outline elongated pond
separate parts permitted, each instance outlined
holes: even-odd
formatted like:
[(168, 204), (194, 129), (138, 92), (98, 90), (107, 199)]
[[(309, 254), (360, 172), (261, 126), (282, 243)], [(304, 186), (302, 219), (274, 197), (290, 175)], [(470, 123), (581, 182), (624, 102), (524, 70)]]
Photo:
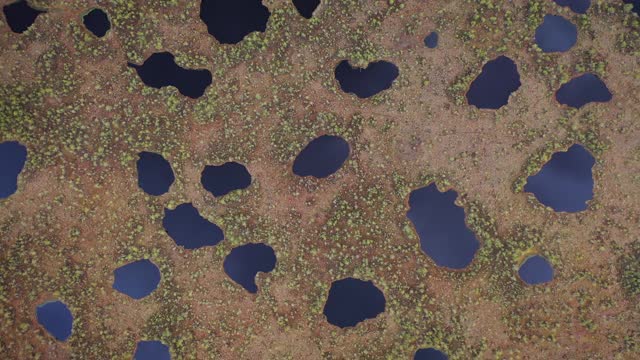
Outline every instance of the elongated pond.
[(197, 209), (190, 203), (186, 203), (178, 206), (173, 210), (165, 208), (165, 215), (163, 219), (163, 226), (168, 235), (173, 239), (178, 246), (182, 246), (186, 249), (196, 249), (207, 246), (214, 246), (224, 239), (224, 234), (221, 228), (202, 217)]
[(390, 88), (399, 74), (398, 68), (392, 63), (385, 61), (370, 62), (366, 68), (360, 68), (354, 67), (346, 60), (342, 60), (335, 69), (334, 75), (343, 91), (347, 93), (352, 93), (356, 95), (360, 98), (368, 98)]
[(612, 99), (612, 95), (605, 83), (596, 75), (591, 73), (586, 73), (570, 80), (562, 85), (556, 93), (556, 99), (561, 104), (576, 108), (580, 108), (592, 102), (607, 102)]
[(500, 56), (484, 64), (480, 74), (472, 82), (466, 95), (468, 103), (480, 109), (498, 109), (507, 104), (510, 96), (514, 92), (521, 86), (520, 77), (517, 67), (514, 61), (505, 56)]
[(221, 197), (233, 191), (244, 189), (250, 186), (252, 179), (250, 173), (244, 165), (236, 162), (228, 162), (218, 166), (210, 165), (205, 167), (201, 174), (201, 183), (205, 189), (216, 197)]
[(18, 188), (18, 177), (23, 169), (27, 159), (27, 150), (25, 146), (16, 141), (8, 141), (0, 143), (0, 199), (7, 198), (15, 193)]
[(434, 348), (426, 348), (424, 349), (419, 349), (414, 355), (414, 360), (448, 360), (448, 356), (444, 353), (441, 351)]
[(338, 136), (328, 135), (323, 135), (308, 143), (296, 158), (293, 164), (293, 173), (301, 177), (308, 176), (312, 176), (318, 178), (325, 178), (335, 173), (341, 168), (348, 157), (350, 152), (349, 144), (342, 138)]

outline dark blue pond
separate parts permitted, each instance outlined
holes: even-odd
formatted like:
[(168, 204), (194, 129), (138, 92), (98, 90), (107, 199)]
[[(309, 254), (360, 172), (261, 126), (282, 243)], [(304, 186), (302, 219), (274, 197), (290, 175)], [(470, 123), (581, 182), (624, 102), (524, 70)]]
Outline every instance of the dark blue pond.
[(181, 67), (176, 64), (174, 55), (168, 52), (153, 53), (142, 65), (128, 63), (129, 67), (134, 68), (145, 85), (155, 88), (160, 88), (168, 86), (173, 86), (177, 88), (182, 95), (192, 98), (198, 98), (202, 96), (207, 88), (212, 82), (212, 75), (210, 71), (206, 69), (186, 69)]
[(187, 249), (197, 249), (206, 246), (214, 246), (224, 239), (224, 235), (222, 229), (215, 224), (210, 222), (200, 215), (197, 209), (190, 203), (186, 203), (178, 206), (173, 210), (165, 208), (165, 215), (163, 221), (163, 226), (168, 235), (179, 245)]
[(328, 135), (323, 135), (311, 141), (299, 154), (294, 161), (293, 168), (293, 173), (301, 177), (308, 176), (312, 176), (318, 178), (325, 178), (336, 172), (341, 168), (348, 157), (350, 152), (349, 144), (342, 138), (338, 136)]
[(505, 56), (499, 56), (499, 57), (486, 63), (483, 67), (480, 75), (472, 82), (466, 95), (468, 103), (475, 106), (480, 109), (498, 109), (507, 104), (511, 94), (517, 90), (521, 86), (520, 78), (516, 64), (509, 58)]
[(8, 24), (11, 30), (16, 33), (23, 33), (32, 25), (40, 14), (46, 13), (46, 11), (38, 10), (30, 7), (26, 0), (20, 0), (4, 6), (3, 11)]
[(143, 151), (138, 154), (139, 158), (137, 162), (138, 184), (147, 194), (157, 196), (167, 193), (175, 180), (174, 174), (170, 163), (161, 155), (156, 153)]
[(594, 181), (592, 174), (592, 170), (595, 160), (591, 153), (581, 145), (572, 145), (566, 152), (556, 152), (537, 174), (528, 177), (523, 191), (533, 193), (540, 203), (550, 207), (557, 212), (578, 212), (587, 209), (587, 202), (593, 198)]
[(561, 16), (553, 15), (545, 15), (543, 22), (537, 27), (535, 34), (535, 40), (537, 45), (544, 53), (557, 52), (563, 52), (568, 50), (576, 44), (577, 40), (577, 27), (568, 20)]
[(245, 166), (236, 162), (228, 162), (218, 166), (206, 166), (201, 175), (201, 183), (206, 190), (212, 193), (216, 198), (227, 194), (232, 191), (237, 190), (244, 189), (250, 186), (252, 179), (250, 174)]
[(381, 313), (385, 311), (386, 301), (383, 293), (374, 285), (372, 281), (364, 281), (353, 278), (345, 278), (345, 279), (334, 281), (331, 286), (327, 300), (325, 304), (323, 312), (329, 323), (342, 328), (354, 326), (365, 320), (375, 318)]
[(16, 141), (8, 141), (0, 143), (0, 199), (7, 198), (12, 195), (17, 191), (18, 179), (19, 174), (22, 172), (27, 159), (27, 150), (25, 146)]
[(624, 0), (624, 3), (629, 4), (633, 4), (633, 6), (632, 11), (640, 15), (640, 0)]
[(159, 341), (141, 341), (137, 343), (136, 350), (134, 356), (134, 360), (170, 360), (171, 358), (170, 352), (168, 346)]
[(427, 348), (425, 349), (420, 349), (416, 352), (414, 356), (414, 360), (448, 360), (448, 356), (439, 350), (432, 348)]
[(161, 274), (158, 268), (154, 263), (147, 259), (142, 259), (122, 266), (114, 270), (114, 278), (113, 289), (129, 296), (134, 299), (140, 299), (145, 297), (152, 293), (158, 287), (161, 278)]
[(392, 63), (385, 61), (370, 62), (366, 68), (355, 68), (346, 60), (342, 60), (335, 69), (335, 77), (339, 83), (342, 90), (347, 93), (354, 93), (360, 98), (367, 98), (377, 94), (384, 90), (389, 89), (399, 74), (398, 68)]
[(275, 268), (276, 262), (276, 256), (274, 251), (269, 245), (261, 244), (247, 244), (234, 248), (225, 258), (223, 266), (225, 271), (230, 278), (251, 293), (256, 293), (258, 289), (255, 282), (255, 278), (258, 272), (270, 272)]
[(246, 36), (254, 31), (264, 32), (270, 15), (269, 9), (263, 5), (261, 0), (202, 0), (200, 10), (200, 18), (207, 26), (208, 32), (223, 44), (234, 44), (240, 42)]
[(467, 267), (472, 261), (479, 247), (479, 242), (475, 235), (466, 225), (464, 209), (454, 203), (457, 197), (457, 192), (450, 190), (441, 193), (434, 183), (410, 192), (409, 203), (410, 209), (407, 213), (407, 216), (414, 226), (419, 237), (422, 250), (438, 265), (454, 269), (461, 269)]
[(293, 0), (293, 3), (300, 15), (309, 20), (313, 15), (313, 13), (320, 3), (320, 0)]
[(103, 10), (99, 9), (93, 9), (83, 17), (83, 22), (86, 28), (96, 36), (99, 37), (103, 37), (111, 27), (111, 24), (107, 15)]
[(438, 45), (439, 36), (437, 32), (433, 31), (435, 32), (432, 32), (424, 38), (424, 43), (426, 47), (431, 48), (436, 48)]
[(59, 341), (66, 341), (70, 336), (72, 332), (73, 322), (73, 317), (66, 304), (57, 300), (44, 303), (36, 308), (36, 315), (38, 323), (45, 328), (46, 331)]
[(563, 85), (562, 85), (556, 93), (556, 98), (559, 103), (576, 108), (580, 108), (585, 105), (592, 102), (607, 102), (612, 99), (612, 95), (606, 85), (596, 74), (587, 73), (572, 79)]
[(586, 13), (589, 8), (591, 4), (591, 0), (554, 0), (556, 4), (560, 6), (569, 7), (573, 12), (577, 13), (582, 14)]
[(518, 274), (522, 280), (529, 285), (534, 285), (549, 282), (553, 280), (554, 271), (550, 263), (543, 257), (538, 255), (534, 255), (526, 259), (524, 263), (519, 267)]

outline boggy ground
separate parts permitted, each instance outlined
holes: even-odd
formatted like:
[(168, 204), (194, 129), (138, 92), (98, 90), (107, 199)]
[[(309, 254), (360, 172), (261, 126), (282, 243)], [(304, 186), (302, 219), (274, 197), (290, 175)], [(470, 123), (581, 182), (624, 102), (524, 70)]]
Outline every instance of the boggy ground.
[[(99, 1), (114, 23), (111, 31), (100, 40), (82, 26), (82, 15), (96, 4), (88, 0), (31, 1), (47, 10), (25, 34), (13, 34), (4, 21), (0, 26), (0, 141), (17, 140), (28, 146), (29, 158), (16, 194), (0, 202), (0, 353), (4, 359), (130, 359), (138, 340), (158, 339), (169, 345), (175, 359), (409, 359), (419, 347), (437, 347), (456, 359), (634, 359), (640, 357), (640, 174), (640, 20), (618, 1), (595, 1), (586, 16), (579, 16), (548, 1), (417, 1), (323, 1), (312, 20), (302, 18), (289, 0), (265, 0), (272, 13), (266, 33), (254, 33), (236, 45), (219, 45), (199, 19), (199, 1)], [(458, 191), (470, 225), (483, 244), (468, 270), (456, 273), (436, 267), (422, 252), (406, 215), (409, 190), (434, 182)], [(523, 180), (555, 152), (577, 141), (586, 145), (595, 155), (595, 197), (587, 211), (577, 214), (556, 214), (522, 191)], [(386, 312), (353, 328), (341, 330), (327, 323), (321, 311), (332, 281), (350, 276), (373, 280), (387, 298)], [(214, 83), (199, 100), (184, 97), (174, 88), (146, 88), (126, 62), (142, 63), (151, 53), (170, 50), (182, 67), (211, 69)], [(504, 53), (518, 64), (522, 85), (501, 110), (479, 110), (465, 104), (464, 93), (484, 62)], [(192, 201), (202, 214), (225, 229), (226, 239), (217, 246), (188, 252), (176, 246), (161, 228), (163, 209)], [(343, 168), (329, 179), (298, 178), (290, 171), (294, 158), (310, 139), (325, 133), (341, 135), (351, 143), (353, 153)], [(392, 88), (368, 100), (342, 93), (333, 77), (334, 66), (344, 58), (361, 65), (380, 59), (396, 63), (401, 73)], [(263, 241), (274, 248), (279, 260), (273, 273), (258, 275), (259, 294), (251, 295), (224, 275), (223, 258), (236, 245)], [(145, 256), (159, 265), (163, 276), (159, 289), (138, 302), (111, 289), (114, 268)], [(559, 105), (552, 96), (561, 83), (585, 71), (599, 73), (614, 94), (613, 101), (573, 110)], [(245, 163), (255, 179), (252, 187), (215, 200), (198, 182), (204, 166), (233, 160)], [(561, 14), (579, 25), (579, 43), (567, 53), (545, 55), (534, 46), (534, 31), (545, 13)], [(176, 182), (167, 195), (152, 198), (137, 187), (135, 160), (141, 150), (161, 152), (176, 171)], [(75, 317), (73, 336), (65, 343), (55, 342), (35, 321), (35, 306), (53, 297), (67, 302)], [(546, 286), (526, 287), (517, 278), (517, 266), (526, 255), (537, 251), (547, 256), (556, 268), (556, 279)], [(426, 49), (421, 40), (434, 29), (441, 35), (438, 49)]]

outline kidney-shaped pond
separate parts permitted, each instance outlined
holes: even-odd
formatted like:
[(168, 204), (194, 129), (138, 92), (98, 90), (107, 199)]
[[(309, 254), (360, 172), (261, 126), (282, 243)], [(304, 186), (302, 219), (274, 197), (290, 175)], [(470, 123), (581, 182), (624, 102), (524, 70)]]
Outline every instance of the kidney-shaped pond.
[(561, 16), (555, 15), (545, 15), (543, 21), (536, 30), (535, 35), (536, 43), (544, 53), (557, 52), (565, 52), (574, 46), (577, 41), (577, 27), (568, 20)]
[(23, 169), (27, 159), (27, 150), (25, 146), (15, 141), (8, 141), (0, 143), (0, 199), (7, 198), (12, 195), (17, 191), (18, 183), (18, 177)]
[(169, 347), (161, 342), (156, 340), (151, 340), (147, 341), (141, 341), (137, 343), (136, 349), (134, 355), (134, 360), (170, 360), (171, 358), (170, 354)]
[(519, 276), (527, 285), (535, 285), (549, 282), (553, 280), (554, 271), (550, 263), (543, 257), (539, 255), (533, 255), (535, 256), (528, 257), (521, 265), (518, 271)]
[(378, 61), (370, 63), (366, 68), (355, 68), (346, 60), (342, 60), (335, 69), (335, 76), (342, 90), (347, 93), (354, 93), (360, 98), (367, 98), (377, 94), (391, 87), (394, 81), (399, 76), (399, 70), (394, 64), (386, 61)]
[(142, 259), (122, 266), (114, 270), (114, 276), (113, 289), (114, 289), (134, 299), (141, 299), (151, 294), (159, 285), (161, 278), (161, 274), (158, 268), (154, 263), (147, 259)]
[(448, 360), (448, 358), (446, 354), (441, 351), (434, 348), (426, 348), (424, 349), (419, 349), (414, 355), (414, 360)]
[(270, 246), (259, 243), (257, 244), (247, 244), (235, 248), (226, 256), (223, 265), (225, 273), (234, 281), (251, 293), (256, 293), (258, 288), (255, 282), (255, 278), (258, 272), (270, 272), (275, 268), (276, 262), (276, 256), (274, 251)]
[(587, 202), (593, 198), (594, 181), (592, 174), (592, 170), (595, 160), (591, 153), (581, 145), (575, 144), (565, 152), (556, 152), (537, 174), (528, 177), (524, 190), (533, 194), (540, 203), (550, 207), (557, 212), (578, 212), (587, 209)]
[(472, 82), (466, 95), (468, 103), (475, 106), (480, 109), (498, 109), (507, 104), (509, 98), (512, 93), (519, 89), (521, 84), (520, 77), (517, 67), (514, 61), (505, 56), (500, 56), (495, 59), (488, 62), (484, 65), (480, 74)]
[(46, 13), (46, 11), (38, 10), (31, 7), (26, 0), (20, 0), (3, 6), (3, 11), (8, 24), (11, 30), (16, 33), (23, 33), (33, 24), (39, 15)]
[(156, 153), (143, 151), (138, 154), (139, 158), (136, 164), (138, 176), (138, 184), (141, 189), (150, 195), (158, 196), (168, 192), (175, 179), (174, 173), (170, 164), (162, 155)]
[(165, 215), (163, 219), (163, 226), (168, 235), (174, 240), (177, 245), (189, 249), (196, 249), (207, 246), (214, 246), (224, 239), (224, 234), (221, 228), (202, 217), (197, 209), (190, 203), (186, 203), (178, 206), (173, 210), (165, 208)]
[(595, 74), (587, 73), (569, 80), (567, 83), (563, 84), (556, 93), (556, 99), (561, 104), (576, 108), (580, 108), (592, 102), (607, 102), (612, 99), (612, 95), (605, 83)]
[(312, 176), (318, 178), (325, 178), (338, 171), (342, 166), (348, 157), (350, 152), (349, 144), (342, 138), (338, 136), (328, 135), (322, 135), (308, 143), (296, 158), (293, 164), (293, 173), (301, 177), (308, 176)]
[(410, 192), (409, 202), (410, 210), (407, 212), (407, 216), (414, 226), (419, 237), (422, 250), (439, 266), (447, 267), (453, 269), (463, 269), (471, 263), (479, 247), (479, 242), (475, 235), (466, 225), (464, 209), (454, 203), (458, 195), (453, 189), (441, 193), (433, 183), (427, 186)]
[(218, 40), (221, 44), (234, 44), (240, 42), (246, 36), (254, 31), (265, 32), (270, 13), (269, 9), (263, 5), (262, 0), (202, 0), (200, 8), (200, 18), (207, 26), (208, 32)]
[(386, 301), (383, 292), (376, 287), (372, 281), (365, 281), (353, 278), (345, 278), (345, 279), (334, 281), (331, 286), (328, 297), (325, 304), (323, 312), (329, 323), (342, 328), (355, 326), (359, 323), (368, 319), (372, 319), (376, 317), (381, 313), (385, 311)]
[(56, 300), (43, 303), (36, 308), (36, 315), (38, 323), (51, 335), (58, 341), (66, 341), (71, 336), (73, 324), (73, 317), (67, 305), (60, 301)]
[(236, 162), (228, 162), (218, 166), (210, 165), (205, 167), (201, 174), (201, 183), (205, 189), (216, 197), (221, 197), (235, 190), (239, 190), (244, 189), (250, 186), (252, 179), (250, 174), (245, 166)]

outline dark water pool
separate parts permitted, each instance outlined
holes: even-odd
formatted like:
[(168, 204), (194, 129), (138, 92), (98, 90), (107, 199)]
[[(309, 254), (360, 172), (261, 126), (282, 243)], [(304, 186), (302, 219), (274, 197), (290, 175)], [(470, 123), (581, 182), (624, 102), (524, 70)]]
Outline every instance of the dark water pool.
[(550, 263), (543, 257), (539, 255), (535, 255), (526, 259), (519, 269), (518, 274), (525, 283), (529, 285), (535, 285), (549, 282), (553, 280), (554, 271)]
[(467, 226), (465, 222), (465, 214), (463, 208), (455, 204), (457, 193), (452, 190), (440, 192), (434, 183), (410, 192), (409, 203), (410, 209), (407, 213), (407, 216), (414, 226), (419, 237), (422, 250), (438, 265), (454, 269), (463, 269), (471, 263), (479, 247), (479, 242), (475, 235)]
[(576, 108), (580, 108), (583, 106), (592, 102), (607, 102), (612, 99), (612, 95), (605, 83), (595, 74), (587, 73), (574, 78), (562, 85), (556, 93), (556, 99), (561, 104)]
[(640, 15), (640, 0), (624, 0), (624, 3), (629, 4), (633, 4), (633, 6), (632, 11)]
[(153, 340), (151, 341), (142, 341), (138, 342), (136, 348), (134, 356), (134, 360), (170, 360), (171, 358), (169, 347), (161, 342), (159, 341)]
[(258, 289), (255, 282), (255, 278), (258, 272), (270, 272), (275, 268), (276, 262), (276, 256), (274, 251), (270, 246), (260, 243), (258, 244), (247, 244), (234, 248), (226, 257), (223, 264), (224, 270), (230, 278), (251, 293), (256, 293)]
[(244, 189), (250, 186), (252, 179), (250, 174), (245, 166), (236, 162), (228, 162), (219, 166), (211, 165), (205, 167), (201, 174), (201, 183), (206, 190), (210, 192), (216, 197), (223, 196), (235, 190), (239, 190)]
[(160, 88), (168, 86), (173, 86), (177, 88), (182, 95), (192, 98), (198, 98), (202, 96), (207, 88), (212, 82), (212, 75), (210, 71), (206, 69), (186, 69), (181, 67), (176, 64), (174, 55), (168, 52), (153, 53), (142, 65), (128, 63), (129, 67), (134, 68), (145, 85), (155, 88)]
[(27, 159), (27, 150), (25, 146), (16, 141), (8, 141), (0, 143), (0, 199), (7, 198), (12, 195), (17, 191), (18, 179), (19, 174), (22, 172)]
[(431, 48), (436, 48), (438, 45), (439, 37), (438, 33), (434, 31), (435, 32), (432, 32), (424, 38), (424, 43), (426, 47)]
[(73, 322), (73, 317), (67, 305), (60, 301), (56, 300), (41, 304), (36, 309), (36, 315), (38, 323), (45, 328), (46, 331), (59, 341), (66, 341), (70, 336), (72, 332)]
[(143, 151), (138, 154), (139, 158), (137, 162), (138, 184), (141, 189), (150, 195), (158, 196), (167, 193), (175, 180), (175, 177), (170, 163), (161, 155), (156, 153)]
[(589, 8), (591, 4), (591, 0), (554, 0), (556, 4), (561, 5), (559, 6), (569, 7), (573, 12), (577, 13), (582, 14), (586, 13)]
[(202, 0), (200, 10), (200, 18), (207, 26), (208, 32), (218, 40), (221, 44), (235, 44), (243, 40), (245, 36), (255, 31), (264, 32), (270, 15), (269, 9), (263, 5), (261, 0)]
[(553, 15), (545, 15), (543, 21), (536, 30), (535, 35), (536, 43), (544, 53), (557, 52), (565, 52), (574, 46), (577, 41), (577, 27), (568, 20), (561, 16)]
[(151, 294), (159, 285), (161, 278), (161, 274), (158, 268), (154, 263), (147, 259), (142, 259), (122, 266), (114, 270), (114, 276), (113, 289), (114, 289), (134, 299), (141, 299)]
[(414, 356), (414, 360), (448, 360), (448, 356), (441, 351), (433, 348), (426, 348), (424, 349), (420, 349), (416, 352)]
[(110, 22), (107, 14), (101, 9), (96, 8), (90, 11), (85, 15), (83, 17), (83, 22), (86, 28), (96, 36), (100, 38), (106, 35), (107, 31), (109, 31), (111, 27), (111, 23)]
[(374, 285), (372, 281), (365, 281), (353, 278), (345, 278), (345, 279), (334, 281), (331, 286), (327, 300), (325, 304), (323, 312), (329, 323), (342, 328), (355, 326), (359, 323), (368, 319), (372, 319), (376, 317), (381, 313), (385, 311), (386, 301), (383, 293)]
[(488, 62), (483, 66), (481, 74), (472, 82), (466, 95), (468, 103), (475, 106), (480, 109), (498, 109), (507, 104), (509, 98), (512, 93), (519, 89), (521, 84), (518, 70), (514, 61), (505, 56), (500, 56), (495, 59)]
[(355, 68), (346, 60), (342, 60), (335, 69), (335, 76), (342, 90), (347, 93), (354, 93), (360, 98), (367, 98), (377, 94), (391, 87), (394, 81), (399, 76), (399, 70), (394, 64), (386, 61), (378, 61), (370, 63), (366, 68)]
[(298, 155), (294, 161), (292, 170), (294, 174), (302, 177), (307, 176), (312, 176), (318, 178), (325, 178), (336, 172), (341, 168), (348, 157), (350, 152), (349, 144), (342, 138), (338, 136), (328, 135), (322, 135), (309, 143)]
[(300, 15), (309, 20), (313, 15), (313, 13), (320, 4), (320, 0), (293, 0), (294, 5)]
[(587, 209), (587, 202), (593, 198), (594, 181), (592, 174), (592, 170), (595, 160), (591, 153), (581, 145), (575, 144), (565, 152), (556, 152), (537, 174), (528, 177), (524, 190), (533, 194), (543, 204), (550, 207), (557, 212), (578, 212)]
[(224, 235), (222, 229), (215, 224), (210, 222), (200, 215), (198, 210), (190, 203), (186, 203), (178, 206), (173, 210), (165, 208), (165, 215), (163, 221), (163, 226), (168, 235), (179, 245), (187, 249), (196, 249), (207, 246), (214, 246), (224, 239)]
[(47, 12), (30, 7), (26, 0), (20, 0), (4, 6), (3, 11), (8, 24), (11, 30), (16, 33), (23, 33), (33, 24), (38, 16)]

